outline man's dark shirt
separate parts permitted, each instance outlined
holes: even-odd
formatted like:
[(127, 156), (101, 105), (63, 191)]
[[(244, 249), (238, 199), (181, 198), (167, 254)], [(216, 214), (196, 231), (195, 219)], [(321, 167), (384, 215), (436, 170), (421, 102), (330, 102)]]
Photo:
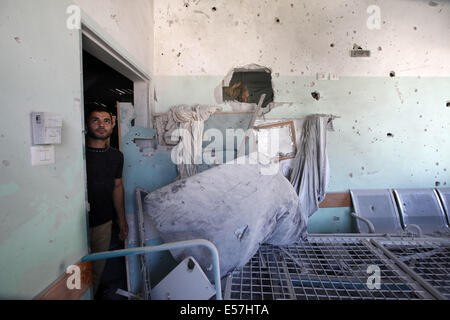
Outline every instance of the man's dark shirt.
[(113, 201), (113, 194), (115, 179), (119, 179), (122, 177), (123, 163), (123, 155), (119, 150), (109, 147), (101, 149), (86, 147), (87, 182), (88, 192), (88, 200), (90, 205), (89, 218), (89, 226), (94, 227), (105, 223), (111, 220), (115, 217), (115, 211)]

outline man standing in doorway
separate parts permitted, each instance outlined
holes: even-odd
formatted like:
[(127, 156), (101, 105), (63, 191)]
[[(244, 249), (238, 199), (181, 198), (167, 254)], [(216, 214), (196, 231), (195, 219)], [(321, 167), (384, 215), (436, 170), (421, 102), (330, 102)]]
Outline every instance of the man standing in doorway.
[[(86, 157), (89, 210), (89, 229), (91, 253), (108, 251), (110, 245), (112, 228), (112, 220), (117, 216), (119, 228), (120, 228), (119, 238), (122, 242), (128, 237), (128, 227), (125, 216), (124, 201), (124, 189), (122, 181), (122, 173), (124, 160), (123, 155), (120, 151), (109, 146), (108, 142), (115, 125), (115, 118), (106, 108), (98, 107), (90, 109), (86, 116), (86, 129), (87, 133), (86, 142)], [(93, 283), (94, 295), (97, 291), (106, 262), (105, 260), (101, 260), (92, 262)]]

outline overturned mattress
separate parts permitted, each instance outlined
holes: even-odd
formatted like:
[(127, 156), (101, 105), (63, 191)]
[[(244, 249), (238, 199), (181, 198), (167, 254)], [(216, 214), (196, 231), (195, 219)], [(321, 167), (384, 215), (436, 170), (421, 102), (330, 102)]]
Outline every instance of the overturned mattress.
[[(262, 166), (255, 164), (223, 164), (186, 179), (175, 182), (147, 195), (144, 202), (148, 214), (165, 242), (170, 242), (197, 239), (205, 239), (211, 241), (218, 249), (222, 277), (231, 270), (245, 265), (257, 251), (261, 243), (268, 243), (278, 245), (289, 244), (299, 240), (302, 227), (305, 223), (298, 212), (298, 196), (290, 183), (279, 171), (271, 175), (263, 174)], [(193, 256), (200, 264), (210, 280), (213, 280), (212, 260), (208, 249), (200, 247), (172, 250), (172, 255), (179, 261), (188, 256)]]

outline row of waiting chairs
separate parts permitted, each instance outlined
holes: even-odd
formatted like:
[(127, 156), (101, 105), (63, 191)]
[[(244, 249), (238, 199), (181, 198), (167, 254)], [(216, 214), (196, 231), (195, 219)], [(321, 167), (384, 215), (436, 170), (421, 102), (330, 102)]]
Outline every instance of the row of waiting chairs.
[(400, 234), (406, 231), (412, 226), (418, 228), (420, 234), (430, 235), (438, 233), (443, 234), (449, 234), (450, 226), (450, 188), (429, 188), (427, 189), (388, 189), (366, 190), (350, 190), (354, 211), (355, 212), (351, 214), (357, 218), (357, 228), (359, 233), (377, 233)]

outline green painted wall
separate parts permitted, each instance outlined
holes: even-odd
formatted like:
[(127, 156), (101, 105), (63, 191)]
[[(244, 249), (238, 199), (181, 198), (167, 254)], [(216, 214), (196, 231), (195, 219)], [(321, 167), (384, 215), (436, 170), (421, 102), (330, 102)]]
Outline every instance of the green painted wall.
[[(341, 117), (334, 121), (335, 132), (328, 132), (328, 150), (330, 165), (330, 182), (328, 191), (345, 191), (349, 189), (447, 187), (450, 183), (450, 140), (448, 132), (450, 125), (450, 108), (446, 107), (446, 103), (449, 99), (450, 85), (450, 77), (342, 77), (336, 81), (317, 81), (314, 77), (274, 76), (275, 102), (280, 105), (265, 115), (266, 119), (300, 118), (313, 113), (331, 114)], [(218, 105), (214, 93), (224, 76), (158, 76), (155, 80), (156, 93), (158, 100), (155, 104), (156, 113), (166, 112), (172, 106), (182, 104), (192, 105), (197, 104)], [(309, 232), (352, 232), (352, 220), (349, 215), (350, 208), (342, 209), (321, 209), (310, 219)], [(322, 98), (318, 101), (314, 100), (310, 93), (314, 91), (318, 91)], [(231, 111), (230, 105), (220, 104), (227, 111)]]
[[(85, 173), (83, 157), (82, 95), (81, 84), (80, 36), (78, 30), (69, 30), (66, 26), (67, 15), (66, 10), (71, 1), (51, 0), (30, 1), (22, 0), (1, 0), (0, 5), (0, 66), (2, 77), (0, 84), (0, 103), (3, 113), (0, 121), (0, 299), (31, 299), (66, 272), (66, 267), (79, 261), (81, 257), (88, 253), (85, 201)], [(32, 168), (30, 151), (31, 141), (30, 114), (33, 110), (57, 113), (63, 116), (62, 144), (55, 146), (56, 164)]]

